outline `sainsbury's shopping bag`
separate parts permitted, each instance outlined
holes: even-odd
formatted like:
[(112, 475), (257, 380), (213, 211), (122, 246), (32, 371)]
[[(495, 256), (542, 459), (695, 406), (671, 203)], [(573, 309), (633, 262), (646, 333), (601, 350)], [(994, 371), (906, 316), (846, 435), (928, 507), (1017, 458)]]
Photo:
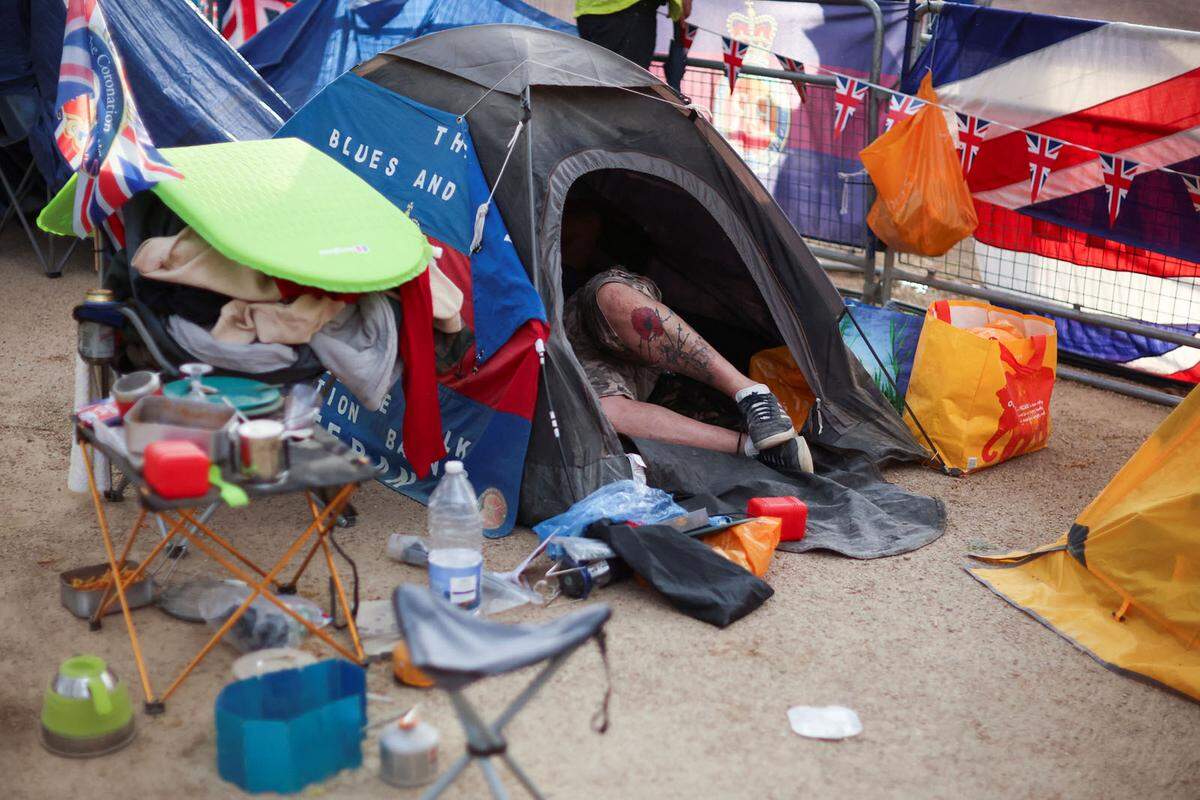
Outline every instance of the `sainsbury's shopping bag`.
[(971, 472), (1044, 447), (1051, 432), (1050, 405), (1057, 365), (1057, 341), (1053, 322), (1042, 317), (1022, 314), (975, 301), (938, 301), (928, 308), (915, 358), (906, 398), (910, 411), (904, 418), (920, 442), (929, 445), (912, 418), (918, 419), (948, 466)]

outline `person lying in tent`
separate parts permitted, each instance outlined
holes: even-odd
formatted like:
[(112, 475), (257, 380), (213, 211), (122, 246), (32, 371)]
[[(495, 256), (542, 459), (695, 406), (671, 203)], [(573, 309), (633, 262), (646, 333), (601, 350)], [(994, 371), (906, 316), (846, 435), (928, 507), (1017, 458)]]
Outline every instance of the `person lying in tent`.
[[(620, 434), (753, 457), (776, 470), (813, 472), (813, 463), (809, 449), (771, 389), (740, 372), (672, 309), (662, 303), (661, 291), (650, 278), (613, 267), (597, 271), (569, 295), (564, 310), (564, 331), (610, 423)], [(661, 374), (672, 373), (696, 380), (732, 398), (744, 421), (745, 432), (709, 424), (647, 401)], [(571, 278), (588, 273), (577, 266), (594, 260), (602, 223), (598, 214), (586, 212), (565, 217), (562, 228), (562, 252), (565, 287), (569, 293)]]

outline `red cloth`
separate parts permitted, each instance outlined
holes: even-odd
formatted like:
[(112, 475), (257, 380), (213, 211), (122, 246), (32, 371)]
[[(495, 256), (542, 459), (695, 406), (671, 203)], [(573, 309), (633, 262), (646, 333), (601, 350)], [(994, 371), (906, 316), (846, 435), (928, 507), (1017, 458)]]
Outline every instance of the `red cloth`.
[(356, 293), (339, 293), (331, 292), (315, 287), (304, 286), (281, 278), (273, 278), (275, 284), (281, 295), (282, 301), (289, 301), (303, 295), (311, 295), (328, 298), (349, 304), (356, 303), (360, 295)]
[(402, 313), (399, 335), (399, 350), (403, 365), (402, 384), (405, 405), (402, 434), (405, 454), (419, 479), (423, 479), (429, 472), (431, 465), (446, 455), (440, 413), (433, 331), (433, 308), (429, 273), (426, 269), (417, 277), (397, 287)]

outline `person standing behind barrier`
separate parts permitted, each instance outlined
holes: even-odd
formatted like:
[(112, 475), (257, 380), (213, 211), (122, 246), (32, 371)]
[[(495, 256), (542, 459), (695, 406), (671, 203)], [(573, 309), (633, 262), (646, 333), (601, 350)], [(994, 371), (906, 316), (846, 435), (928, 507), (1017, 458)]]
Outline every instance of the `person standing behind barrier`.
[(684, 20), (690, 16), (692, 0), (576, 0), (575, 7), (577, 28), (581, 38), (616, 52), (645, 69), (649, 69), (654, 52), (656, 37), (658, 7), (669, 4), (670, 18), (675, 21)]

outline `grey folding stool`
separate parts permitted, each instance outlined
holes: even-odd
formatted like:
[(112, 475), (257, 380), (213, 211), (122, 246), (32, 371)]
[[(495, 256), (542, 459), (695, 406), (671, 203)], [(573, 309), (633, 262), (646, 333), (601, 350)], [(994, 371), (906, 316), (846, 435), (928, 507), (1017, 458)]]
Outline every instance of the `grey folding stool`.
[[(515, 625), (490, 622), (451, 605), (422, 586), (404, 585), (395, 590), (392, 603), (414, 665), (426, 673), (449, 697), (467, 737), (467, 751), (421, 796), (426, 800), (440, 796), (475, 759), (478, 763), (493, 797), (503, 800), (508, 797), (491, 758), (500, 757), (534, 799), (544, 796), (508, 752), (503, 730), (578, 647), (595, 637), (607, 669), (603, 627), (612, 613), (607, 605), (592, 605), (542, 625)], [(482, 679), (541, 663), (547, 662), (493, 724), (486, 722), (464, 696), (462, 689)], [(606, 693), (597, 730), (602, 733), (607, 726), (607, 705), (610, 689)]]

